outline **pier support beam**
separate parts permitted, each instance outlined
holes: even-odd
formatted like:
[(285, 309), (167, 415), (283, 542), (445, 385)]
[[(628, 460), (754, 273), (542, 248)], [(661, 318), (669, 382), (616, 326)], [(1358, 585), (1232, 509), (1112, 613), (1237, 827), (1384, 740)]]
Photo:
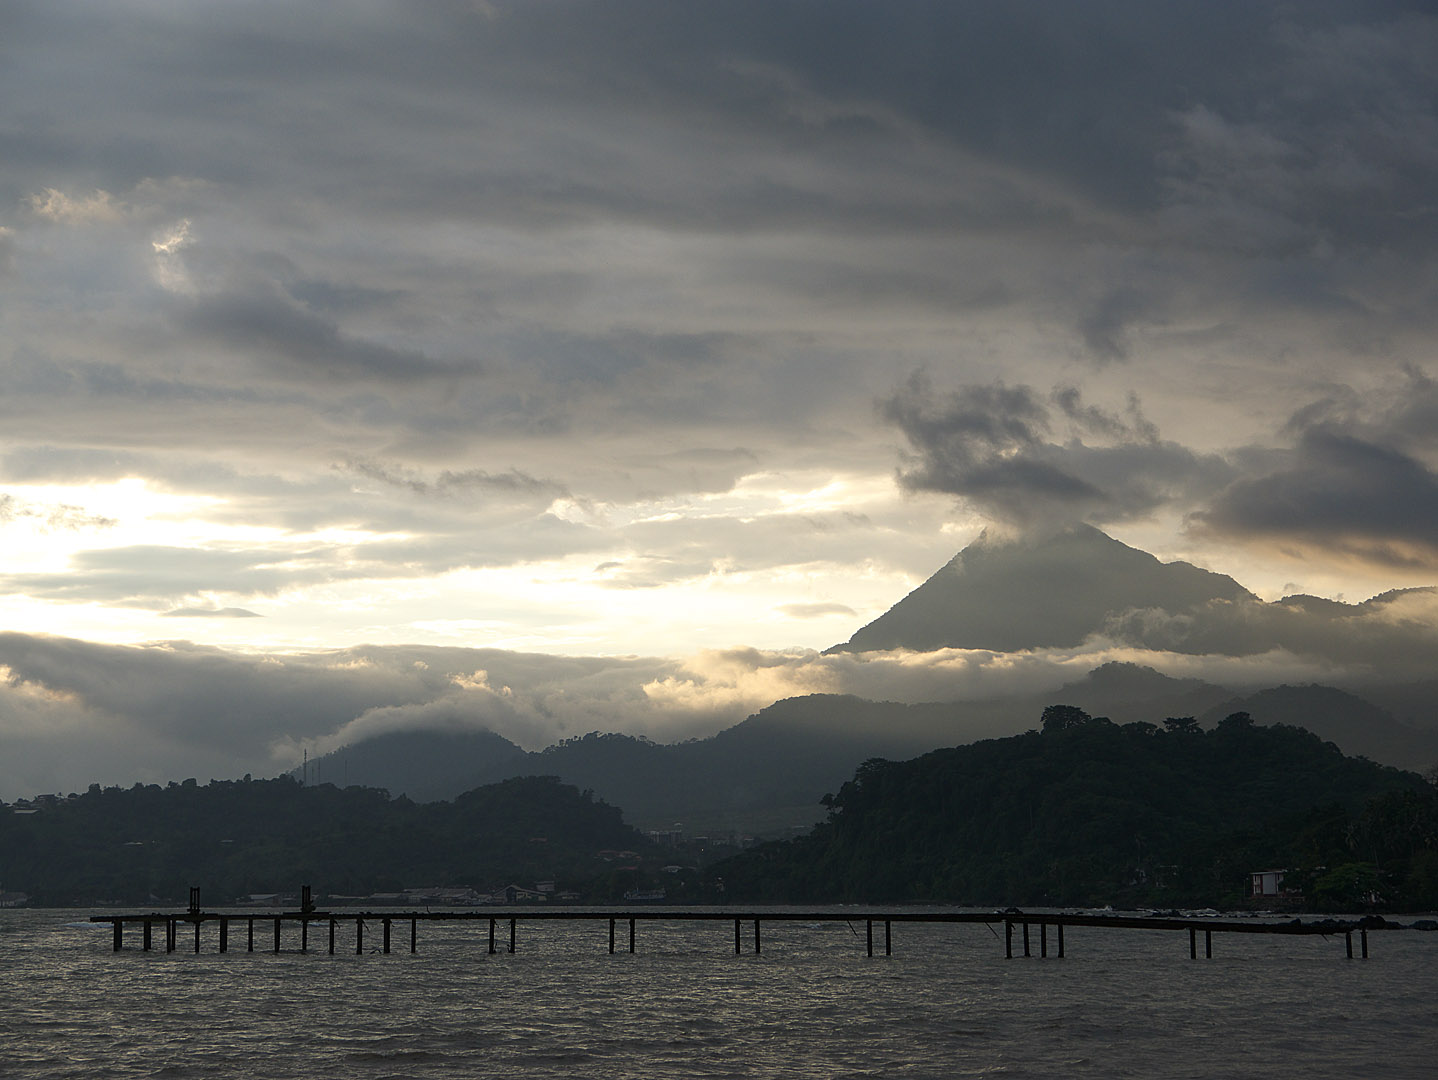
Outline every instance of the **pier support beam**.
[(194, 920), (194, 953), (197, 954), (200, 952), (201, 939), (201, 925), (202, 921), (198, 916)]
[(891, 920), (886, 919), (884, 923), (885, 945), (885, 956), (891, 956)]
[(512, 918), (509, 921), (509, 953), (514, 954), (516, 950), (516, 919)]
[(281, 940), (281, 928), (282, 920), (277, 917), (273, 919), (273, 952), (277, 954), (280, 952)]
[(307, 953), (308, 949), (308, 931), (309, 919), (301, 917), (301, 953)]
[(866, 922), (866, 954), (869, 958), (873, 956), (873, 920), (869, 918)]
[(1006, 959), (1012, 959), (1013, 954), (1012, 949), (1012, 938), (1013, 924), (1011, 920), (1006, 919), (1004, 924), (1005, 926), (1005, 941)]
[(224, 953), (228, 952), (228, 941), (229, 921), (228, 917), (221, 916), (219, 923), (219, 952)]
[(248, 939), (247, 952), (254, 952), (254, 920), (252, 917), (248, 919)]
[(1205, 930), (1205, 953), (1206, 959), (1211, 959), (1213, 954), (1212, 951), (1212, 930)]
[(391, 952), (391, 924), (392, 920), (388, 917), (382, 918), (382, 952), (387, 955)]
[(754, 951), (756, 955), (761, 954), (761, 940), (760, 921), (757, 917), (754, 921)]
[(615, 953), (615, 931), (616, 921), (612, 916), (608, 922), (608, 929), (609, 933), (608, 944), (608, 951), (611, 956)]
[(171, 918), (166, 920), (166, 949), (167, 953), (173, 953), (176, 948), (177, 928), (175, 919)]
[(417, 919), (411, 917), (410, 953), (413, 954), (417, 952)]
[(1022, 924), (1023, 956), (1026, 958), (1031, 957), (1029, 926), (1029, 922), (1025, 919)]
[(734, 921), (734, 951), (735, 955), (741, 954), (741, 920), (736, 918)]
[(1047, 922), (1040, 922), (1040, 958), (1047, 958), (1048, 953), (1047, 936)]
[(152, 947), (152, 921), (147, 919), (143, 925), (143, 947), (144, 951), (150, 951)]
[(1190, 955), (1190, 959), (1196, 959), (1197, 954), (1196, 949), (1196, 929), (1189, 926), (1188, 935), (1189, 933)]
[(123, 944), (123, 922), (117, 919), (112, 922), (113, 930), (113, 951), (118, 952), (122, 950)]
[(355, 923), (356, 927), (355, 944), (355, 949), (356, 955), (363, 955), (363, 938), (364, 924), (363, 919), (357, 917)]
[(488, 952), (492, 955), (496, 953), (496, 919), (491, 917), (489, 920), (489, 937)]
[(336, 921), (332, 916), (329, 920), (329, 954), (334, 956), (335, 952), (336, 926)]
[(631, 916), (629, 920), (629, 951), (631, 954), (635, 953), (636, 922), (635, 918)]
[(1368, 959), (1368, 938), (1366, 928), (1360, 929), (1361, 955), (1362, 959)]
[(1353, 950), (1352, 931), (1345, 932), (1346, 950), (1347, 959), (1353, 959), (1354, 955)]
[(1064, 930), (1064, 925), (1061, 921), (1056, 923), (1057, 933), (1057, 938), (1058, 958), (1065, 958), (1065, 953)]

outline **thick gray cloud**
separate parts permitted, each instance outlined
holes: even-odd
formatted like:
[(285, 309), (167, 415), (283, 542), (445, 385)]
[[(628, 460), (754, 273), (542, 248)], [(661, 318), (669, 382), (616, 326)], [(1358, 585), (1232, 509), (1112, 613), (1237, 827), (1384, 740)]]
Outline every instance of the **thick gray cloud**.
[[(1164, 552), (1233, 573), (1267, 596), (1304, 587), (1356, 594), (1432, 581), (1438, 402), (1431, 379), (1438, 332), (1438, 14), (1419, 0), (1093, 0), (674, 4), (665, 0), (184, 4), (15, 1), (0, 39), (0, 526), (8, 553), (1, 598), (13, 626), (142, 641), (179, 629), (204, 641), (321, 644), (427, 639), (622, 653), (751, 645), (823, 647), (879, 613), (993, 519), (1034, 525), (1081, 519), (1165, 536)], [(430, 708), (424, 694), (338, 710)], [(69, 707), (33, 694), (18, 717)]]
[[(945, 492), (960, 496), (995, 516), (1025, 526), (1054, 526), (1077, 521), (1108, 522), (1146, 513), (1169, 503), (1189, 504), (1220, 487), (1232, 472), (1217, 456), (1201, 456), (1173, 443), (1163, 443), (1132, 397), (1123, 416), (1085, 403), (1074, 388), (1060, 388), (1046, 398), (1029, 386), (978, 385), (939, 395), (923, 376), (916, 376), (898, 393), (881, 403), (881, 414), (903, 432), (912, 447), (911, 462), (900, 473), (901, 482), (911, 489)], [(1059, 427), (1068, 427), (1067, 438), (1056, 442)]]

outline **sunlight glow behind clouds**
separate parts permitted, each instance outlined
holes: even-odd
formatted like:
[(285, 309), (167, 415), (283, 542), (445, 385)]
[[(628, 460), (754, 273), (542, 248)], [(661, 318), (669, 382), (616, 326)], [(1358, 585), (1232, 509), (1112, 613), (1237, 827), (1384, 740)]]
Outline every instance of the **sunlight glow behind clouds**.
[[(1350, 599), (1438, 580), (1437, 518), (1438, 190), (1438, 17), (1408, 0), (1184, 2), (832, 4), (822, 15), (789, 0), (718, 7), (638, 0), (432, 5), (194, 6), (119, 0), (82, 9), (18, 0), (0, 71), (0, 481), (4, 624), (111, 643), (176, 638), (256, 654), (413, 642), (614, 655), (694, 656), (737, 647), (825, 649), (892, 605), (986, 528), (1079, 516), (1146, 550), (1227, 573), (1269, 600), (1296, 589)], [(794, 686), (825, 685), (835, 663), (786, 662)], [(767, 668), (745, 684), (777, 692), (781, 677)], [(655, 682), (695, 694), (673, 667)], [(887, 664), (920, 686), (921, 662)]]

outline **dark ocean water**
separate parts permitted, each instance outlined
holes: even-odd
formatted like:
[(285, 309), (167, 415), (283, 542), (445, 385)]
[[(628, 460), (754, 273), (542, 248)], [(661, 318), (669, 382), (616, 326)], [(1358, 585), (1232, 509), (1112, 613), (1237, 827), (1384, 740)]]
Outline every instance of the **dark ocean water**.
[(208, 927), (199, 956), (183, 932), (177, 953), (141, 952), (138, 931), (114, 954), (109, 927), (85, 924), (89, 911), (0, 911), (0, 1077), (251, 1077), (261, 1080), (442, 1077), (904, 1077), (1413, 1078), (1438, 1077), (1438, 933), (1373, 932), (1368, 961), (1346, 959), (1343, 939), (1214, 934), (1214, 959), (1189, 960), (1186, 934), (1070, 928), (1065, 959), (1005, 959), (1002, 940), (983, 925), (895, 925), (893, 956), (864, 956), (863, 923), (765, 924), (762, 955), (733, 953), (732, 923), (639, 924), (638, 953), (607, 954), (607, 924), (520, 923), (516, 954), (487, 955), (487, 924), (420, 924), (418, 953), (408, 953), (408, 924), (398, 924), (393, 954), (354, 955), (352, 932), (342, 926), (338, 955), (327, 955), (327, 934), (313, 935), (307, 956), (287, 937), (278, 956), (257, 926), (256, 953), (246, 953), (243, 923), (222, 956)]

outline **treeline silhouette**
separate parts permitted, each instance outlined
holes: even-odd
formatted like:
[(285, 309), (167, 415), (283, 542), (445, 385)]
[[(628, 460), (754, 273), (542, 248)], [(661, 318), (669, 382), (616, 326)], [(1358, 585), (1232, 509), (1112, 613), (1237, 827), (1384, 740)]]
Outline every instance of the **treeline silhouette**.
[(1120, 726), (1070, 706), (1053, 706), (1043, 711), (1042, 730), (929, 753), (909, 761), (869, 760), (836, 793), (827, 797), (828, 819), (805, 837), (755, 848), (713, 868), (731, 900), (765, 902), (934, 902), (976, 904), (1238, 907), (1247, 901), (1251, 872), (1286, 869), (1285, 885), (1315, 910), (1426, 909), (1438, 905), (1438, 791), (1424, 777), (1345, 755), (1300, 727), (1256, 726), (1247, 713), (1236, 713), (1206, 732), (1190, 717)]
[(295, 892), (301, 883), (311, 884), (317, 893), (361, 896), (419, 886), (460, 886), (484, 889), (549, 880), (564, 888), (574, 884), (603, 888), (615, 871), (614, 851), (650, 851), (646, 838), (623, 822), (620, 810), (552, 777), (516, 778), (470, 791), (449, 802), (418, 804), (370, 787), (303, 786), (291, 778), (251, 780), (102, 788), (55, 801), (31, 814), (0, 808), (0, 887), (28, 893), (36, 905), (68, 905), (110, 901), (137, 903), (187, 897), (189, 885), (202, 886), (207, 903), (219, 905), (252, 893)]

